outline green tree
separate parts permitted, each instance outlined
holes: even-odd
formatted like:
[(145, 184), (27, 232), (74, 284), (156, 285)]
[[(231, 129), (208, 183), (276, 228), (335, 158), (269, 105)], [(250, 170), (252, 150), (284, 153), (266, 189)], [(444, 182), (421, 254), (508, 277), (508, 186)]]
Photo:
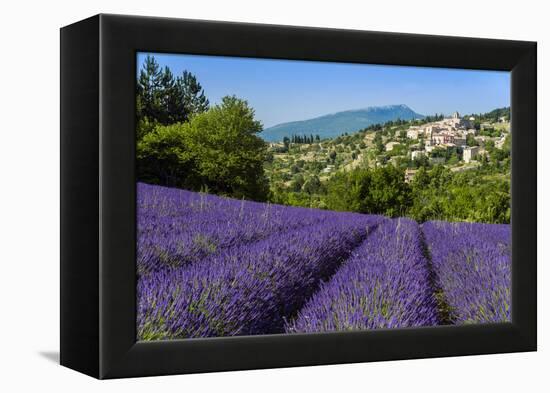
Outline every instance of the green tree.
[(283, 139), (283, 143), (284, 147), (288, 150), (290, 144), (290, 140), (286, 135)]
[(509, 174), (504, 177), (493, 177), (490, 169), (474, 170), (457, 173), (453, 173), (448, 169), (441, 166), (437, 166), (429, 171), (423, 168), (418, 170), (411, 184), (413, 204), (406, 214), (421, 222), (428, 220), (464, 221), (495, 223), (510, 223), (510, 187)]
[(262, 129), (261, 123), (254, 119), (254, 111), (245, 101), (234, 97), (223, 97), (222, 103), (205, 112), (193, 116), (188, 123), (180, 123), (168, 126), (157, 126), (153, 132), (145, 136), (138, 144), (138, 178), (146, 182), (176, 186), (198, 191), (206, 186), (212, 193), (262, 201), (268, 199), (269, 189), (263, 167), (267, 157), (266, 145), (257, 135)]
[(475, 138), (474, 135), (470, 133), (471, 134), (467, 134), (466, 140), (466, 144), (471, 147), (480, 145), (479, 144), (478, 142)]
[(302, 188), (303, 191), (310, 195), (318, 193), (320, 190), (322, 185), (318, 176), (312, 176), (306, 180), (303, 185)]
[(177, 93), (177, 98), (181, 97), (182, 103), (181, 114), (179, 114), (180, 118), (175, 121), (187, 121), (192, 115), (202, 113), (208, 110), (209, 106), (209, 100), (206, 98), (205, 93), (201, 85), (193, 74), (185, 70), (180, 78), (179, 76), (176, 81)]
[(348, 173), (338, 173), (327, 182), (327, 190), (326, 203), (329, 209), (338, 210), (347, 210), (372, 214), (382, 214), (395, 217), (405, 214), (407, 209), (411, 204), (409, 185), (404, 180), (404, 175), (401, 170), (393, 166), (386, 166), (372, 169), (356, 169)]
[(151, 132), (144, 135), (137, 145), (137, 164), (138, 180), (149, 183), (193, 189), (200, 187), (200, 182), (197, 181), (194, 171), (196, 158), (190, 147), (189, 136), (184, 126), (177, 124), (178, 125), (164, 126), (157, 125)]
[(376, 153), (379, 154), (381, 154), (385, 149), (385, 145), (384, 147), (382, 136), (380, 132), (376, 132), (374, 137), (373, 141), (375, 148)]
[(264, 174), (263, 166), (267, 151), (265, 143), (258, 135), (262, 130), (262, 124), (254, 118), (255, 113), (245, 100), (241, 100), (234, 96), (225, 96), (220, 104), (207, 111), (193, 116), (188, 124), (191, 146), (197, 157), (197, 174), (206, 185), (215, 193), (258, 200), (266, 200), (268, 196), (268, 181)]
[(165, 125), (188, 121), (193, 114), (201, 113), (207, 110), (210, 105), (202, 87), (194, 75), (187, 71), (183, 72), (182, 76), (175, 78), (169, 67), (162, 69), (153, 56), (148, 55), (144, 61), (137, 82), (136, 101), (138, 129), (138, 140), (153, 129), (156, 124)]
[(145, 135), (151, 133), (156, 127), (159, 123), (147, 117), (142, 117), (137, 119), (136, 132), (136, 139), (138, 142), (142, 140)]
[(302, 174), (298, 174), (296, 175), (295, 175), (291, 183), (290, 188), (293, 192), (299, 192), (301, 191), (304, 184), (305, 183), (304, 178)]
[(163, 72), (153, 56), (148, 55), (145, 59), (141, 69), (137, 82), (137, 92), (136, 90), (137, 101), (136, 105), (138, 121), (145, 118), (151, 120), (159, 119), (162, 112), (162, 99), (163, 93), (162, 89), (163, 77)]

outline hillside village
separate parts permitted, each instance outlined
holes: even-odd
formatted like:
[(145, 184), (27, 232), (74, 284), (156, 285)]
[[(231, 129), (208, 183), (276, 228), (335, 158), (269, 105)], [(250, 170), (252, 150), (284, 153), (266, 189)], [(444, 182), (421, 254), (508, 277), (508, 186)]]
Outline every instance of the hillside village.
[(474, 169), (491, 159), (491, 154), (498, 155), (498, 149), (502, 150), (510, 135), (509, 115), (494, 117), (483, 115), (460, 116), (459, 112), (455, 112), (449, 117), (437, 116), (414, 120), (389, 122), (384, 125), (376, 125), (349, 135), (345, 134), (333, 139), (319, 140), (313, 137), (297, 138), (287, 138), (282, 142), (268, 144), (271, 158), (265, 169), (273, 186), (299, 191), (311, 183), (321, 183), (327, 180), (337, 171), (347, 171), (360, 167), (370, 168), (387, 165), (393, 165), (404, 170), (405, 182), (411, 182), (420, 167), (432, 167), (440, 164), (455, 172)]

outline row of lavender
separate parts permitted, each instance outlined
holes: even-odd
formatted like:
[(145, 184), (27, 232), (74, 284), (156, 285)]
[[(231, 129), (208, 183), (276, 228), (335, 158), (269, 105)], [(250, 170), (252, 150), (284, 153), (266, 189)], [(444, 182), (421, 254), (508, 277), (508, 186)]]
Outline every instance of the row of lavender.
[(419, 226), (416, 222), (406, 219), (396, 219), (385, 222), (353, 252), (352, 256), (327, 283), (322, 283), (319, 290), (299, 312), (297, 318), (286, 324), (286, 331), (303, 333), (364, 329), (430, 326), (443, 324), (496, 323), (511, 321), (511, 266), (510, 229), (508, 225), (500, 225), (469, 223), (429, 222)]
[(157, 271), (167, 267), (176, 267), (192, 264), (220, 251), (229, 248), (258, 241), (276, 233), (282, 233), (302, 227), (314, 225), (333, 216), (333, 212), (316, 211), (312, 215), (312, 210), (246, 201), (239, 201), (207, 194), (138, 183), (137, 190), (137, 216), (138, 220), (137, 265), (138, 274), (142, 275)]
[[(422, 231), (416, 222), (406, 219), (391, 220), (375, 216), (297, 208), (242, 201), (154, 186), (138, 184), (138, 337), (143, 340), (298, 332), (307, 332), (437, 325), (441, 323), (441, 301), (453, 312), (453, 321), (459, 323), (509, 320), (509, 264), (509, 230), (507, 226), (436, 223), (423, 224)], [(470, 298), (484, 279), (483, 274), (489, 274), (502, 290), (487, 289), (489, 296)], [(460, 252), (473, 247), (480, 258), (473, 265), (460, 271)], [(459, 230), (465, 241), (451, 250), (440, 246), (454, 240)], [(496, 308), (495, 304), (506, 304), (507, 313), (486, 317)], [(433, 257), (425, 254), (424, 233)], [(487, 251), (497, 248), (498, 258)], [(472, 305), (466, 318), (465, 305)], [(444, 296), (436, 296), (438, 289)]]
[(455, 324), (480, 323), (493, 323), (511, 321), (511, 235), (509, 225), (469, 223), (453, 223), (434, 221), (421, 225), (431, 255), (436, 287), (440, 292), (448, 308), (449, 318)]
[(354, 251), (351, 257), (328, 282), (321, 285), (320, 289), (308, 302), (298, 314), (297, 318), (285, 328), (287, 332), (316, 332), (323, 331), (430, 326), (439, 324), (437, 305), (431, 286), (429, 264), (423, 251), (419, 227), (414, 221), (407, 219), (387, 220)]
[(142, 339), (200, 337), (284, 332), (284, 321), (296, 313), (317, 288), (320, 281), (328, 279), (353, 250), (385, 218), (378, 216), (372, 216), (261, 204), (160, 187), (138, 184), (138, 336)]

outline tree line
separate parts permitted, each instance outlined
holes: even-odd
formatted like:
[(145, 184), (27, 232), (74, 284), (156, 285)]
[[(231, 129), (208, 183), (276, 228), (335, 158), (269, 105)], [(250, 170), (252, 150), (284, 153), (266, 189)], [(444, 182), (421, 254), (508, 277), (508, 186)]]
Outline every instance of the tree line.
[(287, 147), (290, 143), (295, 144), (311, 144), (315, 142), (320, 142), (321, 138), (318, 134), (314, 136), (313, 134), (307, 135), (293, 134), (290, 138), (286, 136), (283, 139), (283, 144)]
[(307, 179), (302, 176), (294, 178), (288, 191), (275, 187), (273, 198), (274, 202), (278, 203), (309, 207), (314, 207), (339, 211), (349, 211), (367, 214), (380, 214), (392, 217), (406, 216), (421, 222), (430, 220), (463, 221), (494, 223), (510, 223), (510, 182), (509, 173), (501, 167), (496, 167), (486, 162), (480, 169), (454, 173), (440, 164), (430, 169), (422, 166), (418, 169), (412, 181), (408, 184), (404, 178), (404, 171), (392, 165), (381, 166), (374, 168), (359, 168), (346, 172), (337, 172), (324, 183), (319, 182), (317, 175)]

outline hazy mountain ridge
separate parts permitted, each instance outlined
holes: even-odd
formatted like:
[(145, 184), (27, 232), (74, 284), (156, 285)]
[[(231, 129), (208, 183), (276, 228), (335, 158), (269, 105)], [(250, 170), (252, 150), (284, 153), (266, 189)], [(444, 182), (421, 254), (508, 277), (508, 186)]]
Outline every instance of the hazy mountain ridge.
[(403, 120), (420, 119), (425, 117), (414, 111), (406, 105), (400, 105), (374, 106), (361, 109), (350, 110), (333, 113), (310, 119), (284, 123), (265, 129), (260, 135), (264, 140), (272, 142), (281, 141), (285, 136), (289, 137), (292, 135), (318, 135), (322, 138), (332, 138), (340, 135), (346, 132), (353, 133), (371, 125), (399, 119)]

